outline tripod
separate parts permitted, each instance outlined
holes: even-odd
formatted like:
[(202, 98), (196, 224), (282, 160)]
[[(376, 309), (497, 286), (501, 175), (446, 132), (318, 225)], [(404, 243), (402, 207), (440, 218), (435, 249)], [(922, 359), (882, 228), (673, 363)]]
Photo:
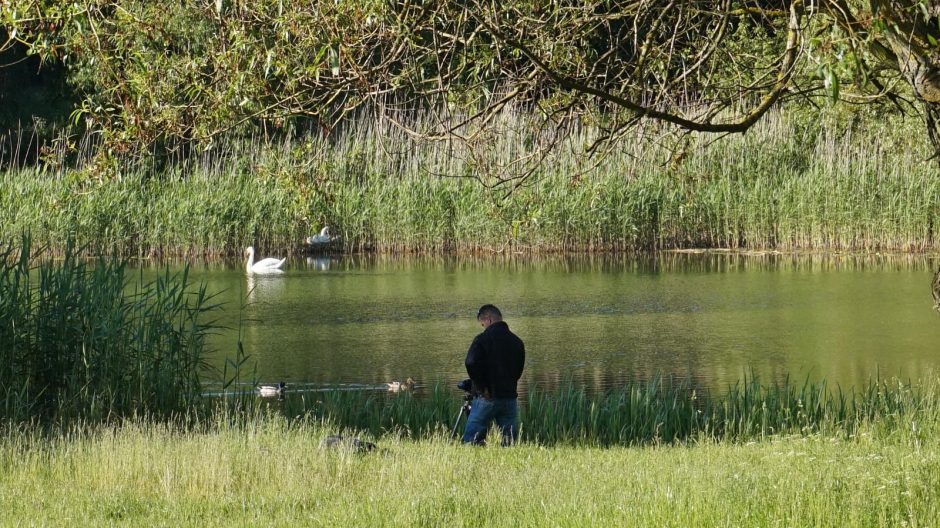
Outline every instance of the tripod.
[(456, 438), (458, 428), (461, 418), (465, 415), (469, 416), (471, 409), (471, 403), (473, 399), (473, 394), (467, 393), (463, 399), (463, 403), (459, 411), (453, 427), (451, 438)]

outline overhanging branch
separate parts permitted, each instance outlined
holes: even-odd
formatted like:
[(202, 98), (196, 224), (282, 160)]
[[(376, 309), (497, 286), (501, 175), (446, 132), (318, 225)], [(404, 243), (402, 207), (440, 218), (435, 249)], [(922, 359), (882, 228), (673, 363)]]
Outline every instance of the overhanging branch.
[(752, 126), (787, 92), (801, 44), (801, 26), (804, 7), (803, 0), (794, 0), (791, 4), (786, 47), (780, 62), (777, 78), (770, 90), (752, 110), (738, 121), (729, 123), (716, 123), (685, 118), (677, 114), (661, 111), (591, 85), (581, 80), (561, 73), (552, 68), (537, 54), (521, 41), (502, 33), (499, 29), (484, 18), (480, 21), (494, 36), (527, 57), (539, 69), (562, 88), (597, 97), (602, 100), (633, 112), (638, 116), (667, 122), (691, 131), (718, 133), (737, 133), (744, 132)]

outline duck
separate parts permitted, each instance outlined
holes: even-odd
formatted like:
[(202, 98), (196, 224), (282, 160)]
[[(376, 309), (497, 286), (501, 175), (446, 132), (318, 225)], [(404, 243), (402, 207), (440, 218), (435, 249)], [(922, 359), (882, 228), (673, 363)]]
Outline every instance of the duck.
[(279, 397), (283, 395), (286, 389), (286, 385), (284, 382), (280, 382), (276, 385), (263, 385), (258, 387), (258, 394), (262, 397)]
[(255, 262), (254, 260), (255, 252), (253, 247), (249, 246), (245, 250), (248, 256), (246, 267), (247, 273), (282, 273), (282, 270), (279, 269), (287, 259), (285, 258), (279, 260), (275, 258), (265, 258)]
[(403, 382), (397, 381), (393, 381), (386, 384), (389, 392), (398, 392), (411, 390), (415, 388), (416, 383), (414, 379), (409, 377)]
[(360, 453), (365, 453), (373, 450), (377, 447), (374, 443), (362, 440), (356, 437), (351, 437), (339, 435), (329, 435), (322, 440), (320, 444), (320, 449), (346, 449), (353, 452)]
[(319, 234), (311, 236), (306, 239), (306, 243), (309, 245), (327, 244), (333, 241), (333, 237), (331, 235), (329, 226), (324, 226), (319, 233)]

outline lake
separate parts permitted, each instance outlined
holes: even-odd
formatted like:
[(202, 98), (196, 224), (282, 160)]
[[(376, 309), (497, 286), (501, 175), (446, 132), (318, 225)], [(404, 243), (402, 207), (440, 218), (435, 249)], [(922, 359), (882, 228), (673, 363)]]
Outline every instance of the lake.
[(283, 381), (294, 387), (380, 387), (385, 382), (412, 377), (425, 387), (436, 382), (454, 383), (465, 377), (463, 359), (470, 341), (480, 330), (474, 315), (482, 303), (500, 306), (511, 329), (526, 341), (527, 359), (522, 387), (570, 381), (596, 390), (660, 374), (692, 379), (697, 385), (720, 388), (754, 374), (766, 381), (824, 379), (831, 385), (857, 386), (876, 376), (916, 379), (937, 371), (940, 361), (940, 315), (931, 309), (930, 280), (938, 259), (922, 256), (751, 255), (711, 252), (702, 254), (670, 253), (641, 256), (455, 257), (322, 256), (291, 258), (280, 275), (247, 277), (240, 262), (199, 264), (191, 268), (192, 277), (205, 282), (224, 304), (217, 316), (227, 329), (212, 338), (212, 364), (222, 366), (225, 357), (234, 357), (239, 334), (254, 378), (263, 383)]

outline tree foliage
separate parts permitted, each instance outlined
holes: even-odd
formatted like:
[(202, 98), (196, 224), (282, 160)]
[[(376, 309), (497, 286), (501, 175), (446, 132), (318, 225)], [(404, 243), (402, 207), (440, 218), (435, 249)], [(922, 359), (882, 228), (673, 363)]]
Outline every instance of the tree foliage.
[[(605, 131), (599, 141), (607, 145), (643, 120), (654, 119), (691, 131), (729, 133), (746, 131), (773, 106), (789, 99), (841, 99), (864, 103), (891, 101), (901, 109), (921, 111), (934, 146), (940, 144), (940, 4), (919, 0), (549, 0), (470, 0), (448, 1), (390, 0), (321, 1), (247, 0), (182, 0), (166, 3), (143, 0), (0, 0), (0, 22), (9, 37), (0, 49), (20, 45), (47, 63), (64, 64), (82, 97), (71, 118), (104, 133), (111, 151), (149, 151), (157, 145), (206, 144), (232, 129), (274, 131), (301, 122), (327, 133), (355, 108), (381, 108), (418, 137), (467, 139), (485, 129), (506, 104), (531, 109), (548, 129), (559, 130), (576, 123), (592, 123)], [(417, 128), (407, 115), (420, 108), (438, 116)]]

